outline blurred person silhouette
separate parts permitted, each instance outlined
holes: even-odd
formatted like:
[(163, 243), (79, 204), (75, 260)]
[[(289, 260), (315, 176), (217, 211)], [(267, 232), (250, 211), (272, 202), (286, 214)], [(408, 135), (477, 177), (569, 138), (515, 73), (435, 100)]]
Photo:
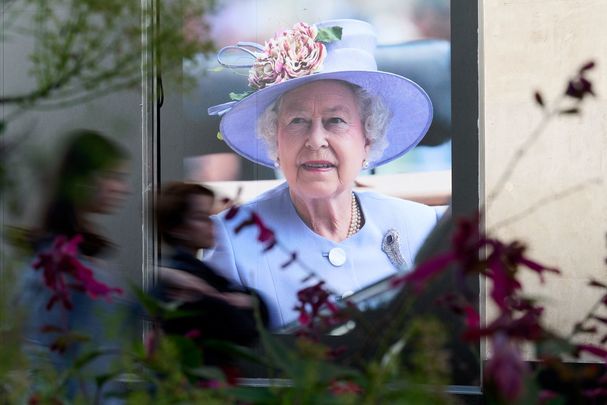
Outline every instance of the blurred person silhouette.
[(419, 32), (421, 38), (428, 38), (450, 40), (450, 0), (415, 0), (413, 4), (412, 13), (413, 21)]
[[(63, 372), (86, 352), (87, 344), (104, 353), (66, 381), (68, 398), (82, 397), (90, 401), (98, 394), (92, 375), (107, 374), (116, 358), (108, 353), (116, 353), (122, 345), (117, 337), (126, 338), (125, 330), (111, 322), (127, 316), (127, 306), (122, 294), (123, 280), (104, 266), (104, 259), (113, 249), (113, 244), (99, 232), (92, 219), (97, 214), (106, 215), (114, 213), (124, 201), (129, 192), (128, 173), (129, 154), (119, 145), (97, 131), (82, 129), (67, 134), (64, 151), (50, 188), (49, 198), (42, 211), (40, 222), (32, 232), (32, 243), (36, 260), (19, 274), (16, 302), (27, 310), (24, 324), (25, 352), (33, 370), (50, 365), (58, 372)], [(111, 381), (100, 394), (113, 390)], [(102, 403), (114, 403), (110, 398)]]
[(192, 336), (202, 345), (205, 364), (224, 366), (230, 363), (231, 359), (223, 353), (203, 347), (205, 340), (222, 340), (241, 345), (252, 345), (258, 337), (254, 308), (258, 304), (262, 322), (267, 324), (268, 314), (265, 305), (254, 291), (233, 284), (195, 256), (199, 250), (213, 247), (215, 243), (215, 234), (213, 222), (210, 218), (215, 198), (213, 191), (199, 184), (174, 182), (166, 185), (161, 191), (156, 208), (157, 223), (164, 243), (159, 277), (160, 281), (154, 293), (160, 300), (181, 302), (178, 308), (197, 313), (193, 316), (162, 321), (162, 327), (166, 333)]

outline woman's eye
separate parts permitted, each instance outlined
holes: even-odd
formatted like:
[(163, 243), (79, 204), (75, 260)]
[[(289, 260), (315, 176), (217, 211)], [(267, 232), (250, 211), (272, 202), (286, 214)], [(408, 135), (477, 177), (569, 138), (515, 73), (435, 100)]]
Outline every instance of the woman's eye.
[(328, 121), (328, 123), (333, 124), (339, 124), (346, 123), (346, 122), (343, 118), (339, 117), (331, 117)]
[(301, 124), (305, 123), (305, 122), (304, 118), (297, 117), (292, 119), (291, 118), (290, 124)]

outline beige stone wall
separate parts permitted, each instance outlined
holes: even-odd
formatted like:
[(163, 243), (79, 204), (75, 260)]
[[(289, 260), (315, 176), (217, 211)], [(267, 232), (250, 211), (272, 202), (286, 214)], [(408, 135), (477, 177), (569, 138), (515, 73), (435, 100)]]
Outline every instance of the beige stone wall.
[(542, 262), (560, 267), (563, 277), (551, 277), (548, 283), (540, 285), (534, 275), (525, 278), (532, 294), (541, 297), (547, 308), (547, 323), (561, 332), (568, 331), (596, 301), (599, 292), (586, 286), (588, 279), (593, 277), (607, 282), (607, 267), (604, 260), (607, 255), (606, 235), (607, 225), (607, 0), (479, 0), (480, 28), (481, 154), (482, 186), (486, 197), (517, 149), (542, 120), (542, 112), (534, 103), (532, 95), (535, 89), (540, 89), (548, 101), (556, 100), (564, 89), (566, 78), (574, 74), (581, 64), (594, 58), (598, 67), (588, 75), (593, 81), (597, 97), (585, 100), (581, 116), (562, 116), (550, 122), (534, 144), (528, 149), (499, 197), (486, 213), (487, 221), (490, 226), (534, 206), (539, 208), (522, 219), (500, 227), (496, 233), (507, 239), (518, 238), (530, 244), (529, 253)]

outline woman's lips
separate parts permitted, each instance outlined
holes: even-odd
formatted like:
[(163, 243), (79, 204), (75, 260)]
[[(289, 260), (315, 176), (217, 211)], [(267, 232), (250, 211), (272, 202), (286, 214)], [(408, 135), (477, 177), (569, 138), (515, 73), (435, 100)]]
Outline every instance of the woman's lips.
[(328, 171), (333, 169), (337, 166), (331, 162), (327, 161), (322, 161), (318, 160), (320, 161), (307, 161), (301, 164), (301, 166), (304, 170), (311, 171)]

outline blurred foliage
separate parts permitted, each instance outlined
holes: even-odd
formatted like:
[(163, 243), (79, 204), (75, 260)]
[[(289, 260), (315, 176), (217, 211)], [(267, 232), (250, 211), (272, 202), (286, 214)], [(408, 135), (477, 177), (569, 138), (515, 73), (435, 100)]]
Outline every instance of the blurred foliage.
[[(115, 91), (140, 85), (143, 70), (154, 68), (166, 78), (183, 80), (181, 69), (182, 62), (192, 59), (196, 53), (212, 51), (213, 44), (206, 36), (207, 28), (202, 17), (214, 6), (214, 0), (149, 1), (149, 7), (142, 7), (142, 2), (115, 0), (15, 0), (5, 6), (2, 21), (2, 41), (13, 41), (25, 36), (34, 40), (34, 46), (30, 56), (31, 66), (28, 73), (35, 82), (35, 87), (16, 94), (3, 94), (0, 98), (0, 104), (16, 105), (20, 108), (58, 108), (79, 103)], [(196, 21), (197, 30), (184, 29), (186, 20)]]

